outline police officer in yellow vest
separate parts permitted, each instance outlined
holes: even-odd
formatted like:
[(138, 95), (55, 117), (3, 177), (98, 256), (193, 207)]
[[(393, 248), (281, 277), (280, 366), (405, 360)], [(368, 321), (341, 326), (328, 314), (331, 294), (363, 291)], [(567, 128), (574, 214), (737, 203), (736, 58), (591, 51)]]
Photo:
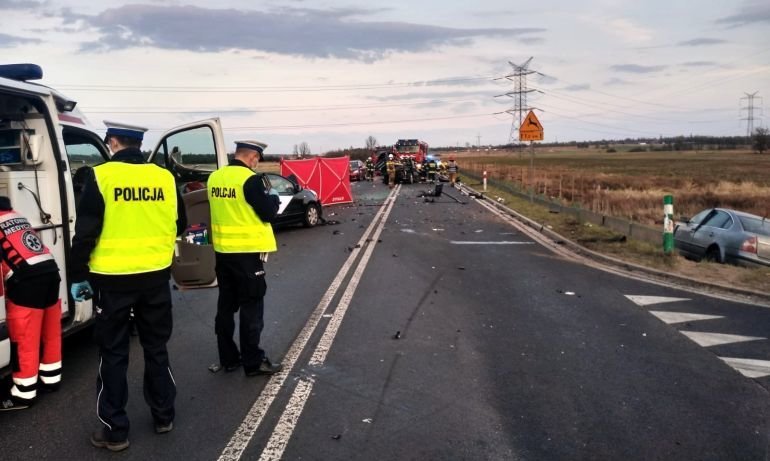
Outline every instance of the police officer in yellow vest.
[[(220, 364), (227, 371), (233, 371), (242, 366), (246, 376), (271, 375), (280, 371), (283, 366), (271, 362), (260, 347), (260, 338), (263, 328), (264, 296), (267, 288), (264, 266), (268, 254), (277, 250), (276, 242), (270, 222), (276, 217), (280, 203), (278, 195), (262, 175), (257, 175), (253, 170), (262, 158), (266, 144), (256, 141), (236, 141), (236, 150), (230, 163), (211, 174), (207, 184), (211, 215), (212, 237), (216, 260), (216, 271), (219, 293), (215, 323)], [(233, 340), (234, 328), (234, 314), (240, 310), (239, 334), (240, 340), (240, 351)]]
[(176, 390), (166, 346), (172, 331), (172, 307), (169, 283), (175, 240), (186, 227), (185, 209), (171, 173), (156, 165), (146, 163), (140, 148), (145, 128), (104, 121), (108, 128), (105, 141), (114, 154), (109, 161), (93, 168), (93, 174), (87, 178), (79, 205), (71, 253), (72, 298), (80, 302), (93, 294), (96, 309), (94, 338), (99, 347), (100, 359), (97, 380), (97, 414), (103, 427), (92, 434), (91, 442), (95, 447), (118, 451), (128, 448), (129, 421), (125, 409), (128, 397), (127, 374), (129, 347), (129, 312), (133, 309), (140, 341), (144, 351), (144, 398), (150, 409), (157, 434), (172, 431), (175, 414), (174, 405)]

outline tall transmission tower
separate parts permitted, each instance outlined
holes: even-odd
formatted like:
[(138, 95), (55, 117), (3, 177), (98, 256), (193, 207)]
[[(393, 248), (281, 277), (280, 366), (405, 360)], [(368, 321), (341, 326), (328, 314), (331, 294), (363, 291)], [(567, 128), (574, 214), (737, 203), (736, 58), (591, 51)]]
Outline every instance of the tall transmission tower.
[(513, 90), (495, 97), (508, 96), (514, 100), (514, 107), (503, 112), (513, 115), (511, 128), (508, 141), (509, 144), (519, 144), (519, 130), (523, 122), (527, 112), (533, 108), (529, 107), (527, 103), (527, 94), (537, 90), (527, 88), (527, 76), (537, 72), (529, 69), (529, 65), (534, 57), (531, 57), (521, 64), (518, 64), (508, 61), (514, 70), (503, 78), (512, 81), (514, 85)]
[(754, 99), (761, 99), (761, 97), (757, 97), (758, 91), (753, 92), (755, 93), (744, 93), (746, 96), (740, 99), (743, 100), (747, 100), (747, 107), (742, 107), (740, 111), (747, 110), (747, 117), (740, 120), (747, 120), (747, 138), (751, 138), (754, 130), (754, 121), (755, 119), (754, 112), (757, 108), (754, 103)]

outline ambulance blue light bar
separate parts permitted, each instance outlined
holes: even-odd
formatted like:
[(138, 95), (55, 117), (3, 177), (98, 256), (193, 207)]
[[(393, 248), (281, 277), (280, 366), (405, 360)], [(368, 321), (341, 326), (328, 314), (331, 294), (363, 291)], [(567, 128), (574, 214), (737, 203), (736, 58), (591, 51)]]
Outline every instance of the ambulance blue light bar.
[(24, 63), (26, 64), (16, 64), (0, 65), (0, 77), (6, 78), (19, 81), (40, 80), (43, 76), (42, 68), (38, 65)]

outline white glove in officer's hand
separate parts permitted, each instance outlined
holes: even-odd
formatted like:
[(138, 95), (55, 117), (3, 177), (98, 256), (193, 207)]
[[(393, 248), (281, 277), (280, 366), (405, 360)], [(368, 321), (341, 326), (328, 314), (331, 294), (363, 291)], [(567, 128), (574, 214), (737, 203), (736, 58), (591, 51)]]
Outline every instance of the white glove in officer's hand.
[(80, 302), (84, 301), (93, 297), (93, 289), (88, 281), (84, 281), (82, 282), (77, 282), (72, 284), (70, 290), (73, 298), (76, 302)]
[(278, 191), (274, 188), (270, 188), (268, 192), (269, 195), (273, 195), (277, 197), (279, 197), (279, 195)]

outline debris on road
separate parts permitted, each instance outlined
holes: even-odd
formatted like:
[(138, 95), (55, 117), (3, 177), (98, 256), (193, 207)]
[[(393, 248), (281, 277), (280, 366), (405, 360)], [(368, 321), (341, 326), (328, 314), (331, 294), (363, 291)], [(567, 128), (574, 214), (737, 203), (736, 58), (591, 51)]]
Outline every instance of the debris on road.
[(393, 336), (392, 338), (396, 340), (400, 339), (401, 336), (401, 332), (399, 331), (397, 331)]
[(209, 371), (213, 373), (215, 373), (219, 372), (222, 368), (223, 367), (219, 364), (214, 363), (216, 364), (211, 364), (208, 368)]

